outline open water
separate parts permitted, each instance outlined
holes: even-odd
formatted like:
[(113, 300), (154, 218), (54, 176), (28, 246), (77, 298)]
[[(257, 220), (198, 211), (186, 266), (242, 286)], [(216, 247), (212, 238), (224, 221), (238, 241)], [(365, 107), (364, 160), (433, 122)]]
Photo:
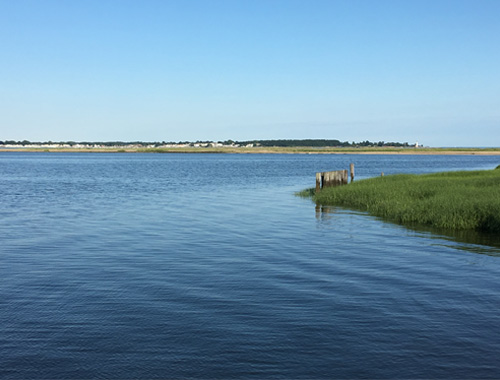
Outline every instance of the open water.
[(500, 378), (500, 245), (496, 236), (450, 236), (431, 231), (417, 231), (391, 224), (359, 212), (334, 208), (317, 209), (311, 201), (294, 196), (295, 192), (314, 185), (316, 171), (344, 169), (355, 162), (357, 179), (391, 173), (418, 173), (451, 170), (491, 169), (500, 164), (500, 157), (466, 156), (108, 154), (18, 153), (0, 153), (0, 379), (135, 379), (140, 378), (191, 379), (468, 378)]

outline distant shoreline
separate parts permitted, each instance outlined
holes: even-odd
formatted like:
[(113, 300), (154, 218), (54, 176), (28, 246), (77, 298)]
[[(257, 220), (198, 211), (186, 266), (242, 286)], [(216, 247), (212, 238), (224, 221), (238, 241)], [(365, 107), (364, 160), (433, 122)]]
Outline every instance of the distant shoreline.
[(225, 153), (252, 154), (368, 154), (391, 155), (479, 155), (500, 156), (500, 148), (385, 148), (336, 148), (326, 147), (322, 148), (300, 147), (260, 147), (216, 148), (193, 147), (185, 148), (126, 148), (122, 149), (114, 148), (43, 148), (18, 147), (20, 148), (0, 148), (0, 152), (29, 152), (72, 153), (191, 153), (210, 154)]
[(340, 154), (381, 155), (500, 155), (500, 148), (389, 148), (385, 147), (381, 148), (336, 148), (326, 147), (322, 148), (300, 147), (259, 147), (217, 148), (194, 147), (184, 148), (125, 148), (123, 149), (111, 148), (42, 148), (18, 147), (20, 148), (0, 148), (0, 152), (29, 152), (72, 153), (179, 153), (222, 154), (226, 153), (237, 154)]

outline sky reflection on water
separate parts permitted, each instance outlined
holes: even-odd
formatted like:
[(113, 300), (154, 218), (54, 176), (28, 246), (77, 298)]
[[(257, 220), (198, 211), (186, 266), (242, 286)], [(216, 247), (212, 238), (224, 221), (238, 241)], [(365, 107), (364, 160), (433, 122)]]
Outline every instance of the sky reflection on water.
[(21, 154), (0, 154), (2, 217), (0, 221), (1, 240), (0, 376), (7, 378), (297, 378), (493, 378), (500, 372), (496, 353), (500, 352), (500, 318), (495, 307), (500, 304), (498, 247), (463, 236), (450, 237), (423, 230), (413, 230), (379, 220), (364, 213), (338, 208), (318, 208), (309, 200), (294, 196), (295, 192), (314, 185), (314, 172), (319, 168), (338, 169), (355, 160), (358, 172), (368, 176), (383, 168), (385, 172), (420, 172), (461, 166), (465, 168), (494, 167), (494, 160), (487, 157), (404, 158), (285, 155), (121, 155)]

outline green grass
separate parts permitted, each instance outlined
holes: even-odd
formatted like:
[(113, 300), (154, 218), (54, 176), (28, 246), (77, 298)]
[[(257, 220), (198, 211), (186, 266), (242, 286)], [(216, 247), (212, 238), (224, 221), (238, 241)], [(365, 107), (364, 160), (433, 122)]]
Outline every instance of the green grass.
[(380, 177), (357, 181), (345, 186), (324, 189), (316, 195), (314, 189), (305, 190), (297, 195), (304, 196), (311, 196), (316, 203), (323, 205), (333, 205), (365, 211), (375, 216), (381, 217), (400, 224), (429, 226), (435, 228), (457, 230), (473, 230), (485, 232), (500, 232), (500, 165), (496, 170), (449, 172), (420, 175), (396, 175)]

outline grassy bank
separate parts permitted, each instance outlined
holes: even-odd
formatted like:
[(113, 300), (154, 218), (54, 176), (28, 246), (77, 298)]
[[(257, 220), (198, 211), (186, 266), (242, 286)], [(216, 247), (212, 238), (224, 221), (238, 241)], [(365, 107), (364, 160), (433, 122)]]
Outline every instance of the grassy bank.
[(314, 194), (314, 190), (307, 190), (300, 195), (310, 195), (318, 204), (340, 206), (369, 212), (371, 214), (400, 224), (429, 226), (434, 228), (460, 230), (473, 230), (485, 232), (500, 232), (500, 168), (494, 170), (450, 172), (421, 175), (397, 175), (380, 177), (357, 181), (346, 186), (324, 189), (318, 194)]

